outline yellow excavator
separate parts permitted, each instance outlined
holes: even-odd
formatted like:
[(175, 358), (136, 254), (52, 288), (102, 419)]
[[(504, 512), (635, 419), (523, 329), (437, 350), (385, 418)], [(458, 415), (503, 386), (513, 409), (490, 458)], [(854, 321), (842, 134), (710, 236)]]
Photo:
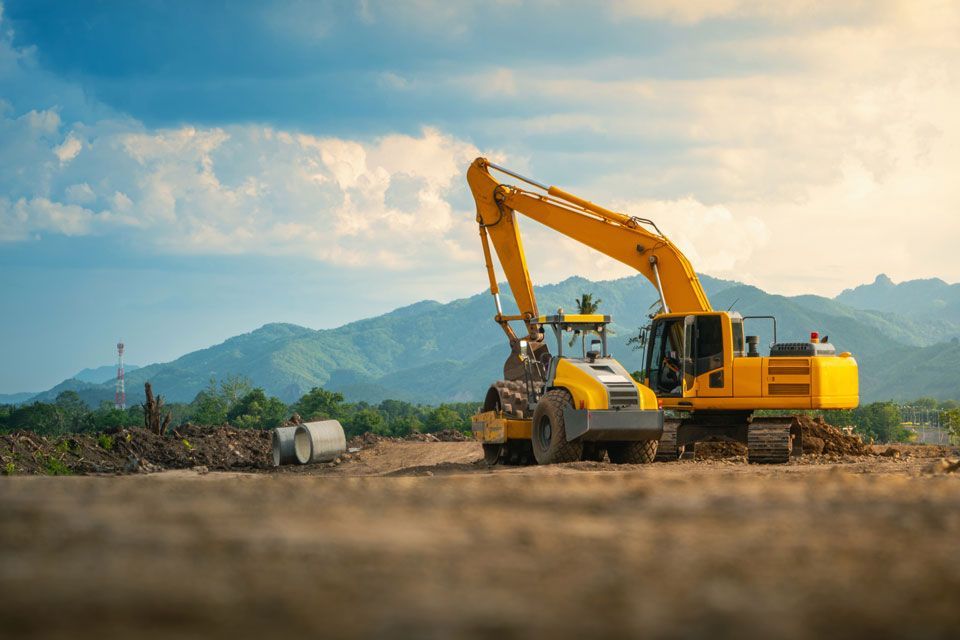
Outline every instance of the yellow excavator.
[[(504, 366), (504, 378), (490, 386), (481, 411), (473, 420), (473, 429), (490, 463), (558, 462), (609, 457), (612, 462), (643, 462), (678, 459), (699, 440), (726, 439), (745, 443), (752, 463), (782, 463), (802, 453), (801, 432), (791, 416), (759, 416), (757, 410), (849, 409), (859, 405), (858, 364), (849, 352), (839, 353), (815, 332), (805, 341), (777, 343), (775, 317), (743, 316), (735, 312), (713, 310), (693, 267), (681, 251), (650, 220), (609, 210), (553, 186), (544, 185), (479, 157), (468, 168), (467, 180), (476, 203), (480, 237), (498, 322), (509, 339), (511, 352)], [(609, 316), (539, 315), (517, 219), (518, 213), (638, 270), (657, 288), (660, 308), (642, 334), (645, 356), (642, 382), (635, 382), (607, 351)], [(758, 352), (759, 337), (744, 334), (745, 319), (772, 321), (774, 339), (767, 357)], [(492, 258), (492, 243), (520, 313), (504, 315)], [(564, 356), (562, 333), (580, 335), (584, 346), (579, 357)], [(524, 187), (500, 183), (490, 171), (496, 171), (524, 183)], [(552, 354), (545, 341), (547, 329), (556, 335), (557, 349)], [(509, 323), (523, 322), (525, 334), (521, 339)], [(586, 349), (586, 335), (598, 337)]]

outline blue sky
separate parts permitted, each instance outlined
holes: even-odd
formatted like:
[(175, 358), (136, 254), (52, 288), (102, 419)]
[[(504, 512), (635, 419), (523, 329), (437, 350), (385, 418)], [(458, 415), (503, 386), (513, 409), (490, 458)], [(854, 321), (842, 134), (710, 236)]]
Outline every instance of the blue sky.
[[(622, 0), (608, 3), (520, 2), (62, 2), (3, 0), (0, 16), (0, 325), (0, 392), (44, 389), (86, 366), (108, 363), (117, 337), (124, 337), (132, 363), (163, 361), (275, 320), (327, 328), (426, 298), (447, 300), (481, 291), (485, 284), (463, 171), (480, 153), (606, 204), (654, 218), (706, 274), (746, 281), (776, 292), (833, 294), (885, 272), (896, 280), (935, 276), (956, 282), (960, 160), (958, 10), (949, 2), (849, 2), (839, 9), (801, 0), (773, 3)], [(630, 271), (531, 225), (525, 226), (536, 281), (553, 282), (575, 274), (596, 278), (618, 277)]]

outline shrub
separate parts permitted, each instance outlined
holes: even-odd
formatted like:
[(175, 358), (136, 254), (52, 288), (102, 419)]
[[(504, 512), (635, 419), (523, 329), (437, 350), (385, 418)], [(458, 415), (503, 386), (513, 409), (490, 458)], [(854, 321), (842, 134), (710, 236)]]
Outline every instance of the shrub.
[(99, 447), (105, 450), (110, 451), (114, 448), (114, 441), (113, 437), (107, 434), (100, 433), (97, 438), (97, 442)]

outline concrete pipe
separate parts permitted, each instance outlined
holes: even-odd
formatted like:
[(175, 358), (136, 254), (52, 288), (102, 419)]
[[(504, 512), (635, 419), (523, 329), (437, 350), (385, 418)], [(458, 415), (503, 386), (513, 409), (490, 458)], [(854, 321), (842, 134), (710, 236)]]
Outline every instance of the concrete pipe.
[(344, 432), (340, 423), (335, 420), (322, 421), (305, 423), (296, 427), (295, 440), (295, 454), (298, 461), (302, 464), (314, 462), (328, 462), (334, 460), (346, 451), (346, 441)]
[(279, 427), (274, 429), (272, 435), (273, 463), (275, 467), (282, 465), (297, 463), (298, 461), (295, 450), (295, 435), (297, 428), (295, 425), (290, 427)]

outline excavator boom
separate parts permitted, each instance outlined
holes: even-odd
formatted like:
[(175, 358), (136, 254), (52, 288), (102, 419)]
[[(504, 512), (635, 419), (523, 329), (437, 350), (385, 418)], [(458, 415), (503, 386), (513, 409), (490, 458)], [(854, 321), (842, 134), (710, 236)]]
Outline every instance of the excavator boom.
[[(536, 301), (525, 258), (515, 213), (519, 212), (538, 222), (634, 268), (650, 280), (659, 293), (665, 313), (680, 311), (701, 312), (713, 310), (691, 264), (680, 250), (660, 232), (652, 221), (615, 212), (573, 195), (557, 187), (542, 185), (492, 163), (483, 158), (477, 158), (468, 169), (467, 179), (477, 205), (477, 219), (486, 257), (490, 255), (486, 237), (491, 239), (519, 308), (521, 318), (530, 319), (538, 317)], [(490, 174), (491, 169), (505, 173), (527, 183), (539, 191), (534, 191), (500, 183)], [(488, 257), (487, 266), (493, 294), (498, 294), (492, 263)]]

